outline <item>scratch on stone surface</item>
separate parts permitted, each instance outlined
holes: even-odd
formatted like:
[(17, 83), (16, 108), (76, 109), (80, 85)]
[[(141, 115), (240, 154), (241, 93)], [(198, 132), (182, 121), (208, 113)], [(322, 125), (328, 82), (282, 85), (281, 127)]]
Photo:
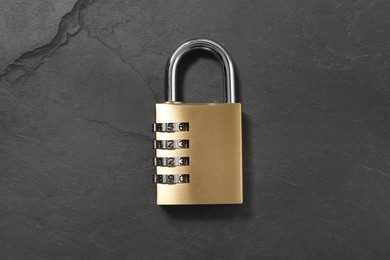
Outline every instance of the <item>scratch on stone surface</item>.
[(300, 190), (299, 184), (293, 182), (281, 177), (279, 177), (280, 180), (291, 187), (297, 190), (297, 191), (301, 191)]
[[(117, 51), (117, 49), (111, 47), (107, 44), (101, 40), (96, 37), (93, 36), (88, 30), (84, 28), (89, 38), (93, 39), (99, 42), (100, 43), (110, 51), (114, 53), (120, 60), (121, 62), (129, 67), (141, 80), (146, 85), (154, 100), (157, 102), (157, 98), (151, 87), (146, 81), (142, 75), (135, 69), (133, 65), (125, 60)], [(121, 23), (117, 23), (112, 26), (112, 29), (120, 24), (123, 24), (123, 22), (119, 22)]]
[(386, 173), (383, 171), (382, 170), (370, 167), (366, 166), (368, 165), (356, 164), (356, 166), (357, 166), (364, 169), (369, 172), (371, 172), (378, 173), (384, 177), (387, 177), (388, 175), (388, 173)]
[(92, 0), (78, 0), (70, 12), (64, 15), (61, 20), (55, 37), (48, 43), (31, 51), (24, 53), (11, 64), (8, 65), (5, 70), (0, 76), (0, 81), (6, 80), (4, 81), (16, 82), (22, 78), (22, 77), (32, 75), (41, 65), (45, 63), (45, 58), (53, 54), (57, 50), (68, 43), (71, 38), (76, 36), (81, 29), (82, 12)]
[(123, 135), (130, 135), (143, 138), (144, 139), (148, 140), (152, 140), (153, 139), (149, 136), (144, 134), (131, 131), (124, 131), (120, 129), (119, 129), (111, 124), (107, 122), (103, 121), (101, 121), (93, 119), (87, 119), (83, 118), (88, 121), (86, 122), (89, 123), (93, 123), (103, 125)]
[(346, 199), (344, 199), (343, 202), (350, 204), (354, 206), (362, 211), (369, 211), (369, 209), (365, 207), (364, 207), (359, 203)]

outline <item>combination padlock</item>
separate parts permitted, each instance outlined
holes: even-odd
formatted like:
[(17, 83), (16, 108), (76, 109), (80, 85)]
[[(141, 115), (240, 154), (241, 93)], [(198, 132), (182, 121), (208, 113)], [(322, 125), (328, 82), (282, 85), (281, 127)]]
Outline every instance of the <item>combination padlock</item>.
[[(157, 134), (153, 145), (157, 152), (153, 162), (157, 169), (153, 180), (157, 185), (157, 205), (224, 204), (241, 204), (243, 200), (242, 177), (242, 142), (241, 119), (241, 104), (235, 102), (235, 80), (233, 64), (231, 58), (221, 45), (208, 39), (196, 39), (183, 43), (172, 55), (168, 63), (168, 87), (167, 91), (168, 101), (156, 104), (156, 122), (153, 126), (153, 131)], [(198, 49), (209, 51), (222, 63), (225, 89), (225, 103), (186, 103), (178, 101), (176, 95), (176, 77), (178, 64), (182, 57), (190, 51)]]

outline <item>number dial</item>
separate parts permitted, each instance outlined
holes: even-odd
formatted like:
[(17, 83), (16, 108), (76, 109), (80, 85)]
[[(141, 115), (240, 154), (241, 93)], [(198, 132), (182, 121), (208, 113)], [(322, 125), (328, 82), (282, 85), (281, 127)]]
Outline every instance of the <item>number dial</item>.
[(188, 166), (189, 164), (189, 157), (155, 157), (154, 160), (154, 166), (170, 167), (183, 166)]
[(189, 123), (187, 122), (169, 122), (167, 123), (155, 123), (152, 125), (153, 131), (154, 132), (178, 132), (189, 131)]
[(175, 150), (173, 149), (185, 149), (189, 148), (189, 140), (155, 140), (154, 139), (153, 144), (154, 149)]
[(155, 175), (154, 176), (154, 183), (159, 184), (176, 184), (189, 183), (190, 181), (190, 175), (188, 174), (157, 174)]

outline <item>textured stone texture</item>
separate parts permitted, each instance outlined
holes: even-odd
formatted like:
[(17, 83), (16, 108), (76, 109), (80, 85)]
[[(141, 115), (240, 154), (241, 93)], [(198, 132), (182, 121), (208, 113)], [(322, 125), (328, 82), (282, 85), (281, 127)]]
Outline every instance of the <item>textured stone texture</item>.
[(73, 8), (76, 0), (36, 0), (32, 1), (26, 0), (0, 0), (0, 33), (1, 37), (0, 46), (1, 53), (0, 58), (0, 71), (3, 71), (8, 64), (13, 62), (13, 60), (22, 54), (50, 42), (57, 32), (57, 28), (63, 16)]
[[(0, 88), (0, 259), (327, 259), (390, 259), (390, 52), (390, 5), (387, 0), (369, 1), (134, 1), (1, 1)], [(154, 102), (164, 100), (165, 61), (178, 44), (193, 37), (209, 37), (223, 44), (234, 59), (238, 76), (239, 96), (243, 105), (245, 204), (240, 206), (157, 207), (151, 177), (153, 173), (150, 124), (154, 121)], [(206, 53), (195, 53), (186, 57), (181, 68), (184, 101), (222, 101), (221, 75), (218, 63)]]

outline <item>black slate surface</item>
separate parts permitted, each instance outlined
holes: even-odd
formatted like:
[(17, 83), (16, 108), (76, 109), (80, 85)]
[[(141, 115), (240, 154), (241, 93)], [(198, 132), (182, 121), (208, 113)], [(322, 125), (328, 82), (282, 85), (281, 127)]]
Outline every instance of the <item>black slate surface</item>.
[[(42, 1), (38, 4), (5, 0), (2, 7), (0, 50), (2, 72), (0, 78), (0, 259), (390, 259), (390, 50), (390, 2), (385, 0), (371, 1), (132, 1)], [(245, 203), (241, 206), (160, 207), (155, 205), (155, 186), (151, 183), (153, 150), (150, 126), (154, 119), (154, 104), (164, 100), (165, 63), (174, 48), (184, 41), (196, 37), (212, 38), (224, 45), (234, 60), (238, 77), (239, 97), (243, 106)], [(186, 57), (180, 69), (183, 100), (195, 102), (222, 101), (222, 79), (219, 64), (207, 53), (195, 53)]]

